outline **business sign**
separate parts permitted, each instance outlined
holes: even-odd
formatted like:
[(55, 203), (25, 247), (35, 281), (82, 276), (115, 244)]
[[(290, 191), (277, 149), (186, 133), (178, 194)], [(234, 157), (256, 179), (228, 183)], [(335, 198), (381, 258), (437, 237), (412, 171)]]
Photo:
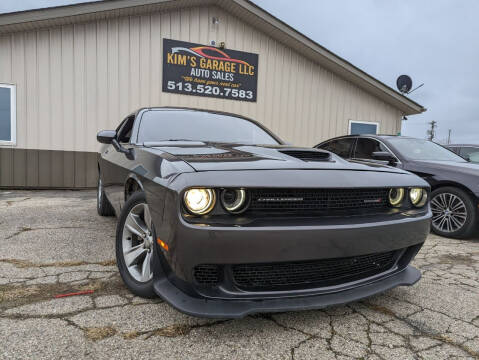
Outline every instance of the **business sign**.
[(256, 54), (219, 48), (169, 39), (163, 39), (163, 79), (162, 88), (164, 92), (238, 100), (255, 102), (257, 95), (258, 54)]

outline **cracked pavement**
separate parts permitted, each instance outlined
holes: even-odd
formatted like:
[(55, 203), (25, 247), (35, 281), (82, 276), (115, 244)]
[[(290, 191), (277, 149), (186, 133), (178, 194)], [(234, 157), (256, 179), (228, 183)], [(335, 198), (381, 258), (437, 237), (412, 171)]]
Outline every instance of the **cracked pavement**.
[[(159, 299), (147, 300), (132, 296), (121, 282), (114, 260), (114, 238), (116, 219), (99, 217), (96, 213), (95, 191), (0, 191), (0, 345), (0, 359), (78, 359), (142, 358), (201, 359), (345, 359), (357, 358), (378, 359), (479, 359), (479, 239), (460, 241), (430, 235), (414, 262), (424, 276), (414, 287), (400, 287), (360, 302), (314, 311), (254, 315), (238, 320), (215, 320), (194, 318), (180, 313)], [(92, 293), (55, 299), (55, 295), (83, 291)]]

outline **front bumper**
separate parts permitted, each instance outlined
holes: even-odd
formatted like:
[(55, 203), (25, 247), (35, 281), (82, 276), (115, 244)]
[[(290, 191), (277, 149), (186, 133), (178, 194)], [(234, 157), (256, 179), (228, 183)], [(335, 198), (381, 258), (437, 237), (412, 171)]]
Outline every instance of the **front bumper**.
[[(355, 301), (387, 290), (397, 286), (412, 285), (420, 279), (420, 272), (409, 265), (425, 240), (430, 229), (430, 212), (419, 216), (373, 222), (360, 218), (347, 220), (340, 224), (301, 226), (248, 227), (205, 227), (189, 224), (179, 217), (168, 240), (169, 252), (156, 245), (155, 249), (161, 262), (155, 268), (154, 288), (156, 293), (178, 310), (194, 316), (219, 318), (236, 318), (259, 312), (274, 312), (313, 309)], [(401, 254), (392, 268), (370, 277), (351, 282), (342, 283), (327, 287), (307, 286), (303, 288), (259, 291), (249, 291), (237, 286), (231, 279), (211, 289), (206, 289), (195, 281), (193, 268), (200, 264), (221, 264), (228, 268), (233, 264), (275, 263), (351, 257), (384, 252), (395, 251)]]
[[(415, 176), (408, 174), (394, 174), (386, 178), (375, 173), (356, 173), (352, 176), (341, 176), (340, 172), (330, 173), (323, 171), (258, 171), (251, 172), (246, 171), (230, 172), (201, 172), (181, 175), (164, 180), (163, 188), (153, 183), (145, 187), (156, 235), (168, 248), (155, 244), (156, 260), (154, 272), (154, 288), (158, 294), (179, 310), (192, 315), (208, 317), (241, 317), (254, 312), (280, 311), (319, 308), (326, 306), (354, 301), (400, 285), (413, 285), (420, 277), (419, 272), (408, 265), (422, 245), (430, 230), (431, 213), (429, 209), (391, 214), (376, 215), (332, 216), (303, 218), (289, 217), (261, 218), (251, 223), (243, 222), (240, 214), (233, 225), (225, 225), (214, 221), (194, 224), (186, 220), (181, 214), (183, 190), (191, 186), (220, 187), (270, 187), (273, 178), (277, 188), (290, 188), (296, 184), (300, 175), (303, 188), (342, 188), (382, 186), (385, 181), (392, 186), (427, 187), (426, 183)], [(229, 277), (230, 271), (235, 265), (283, 263), (336, 261), (336, 259), (353, 258), (388, 252), (396, 252), (405, 255), (387, 270), (382, 269), (373, 275), (362, 275), (360, 279), (342, 278), (331, 284), (313, 281), (280, 284), (282, 288), (240, 284), (237, 277)], [(224, 270), (215, 285), (207, 286), (195, 277), (195, 268), (201, 265), (216, 265)]]
[[(308, 224), (288, 226), (285, 218), (283, 226), (249, 226), (234, 227), (200, 226), (187, 223), (173, 210), (168, 222), (168, 231), (158, 233), (159, 238), (170, 246), (168, 251), (159, 249), (174, 277), (183, 282), (194, 285), (195, 281), (193, 274), (195, 266), (202, 264), (233, 264), (289, 262), (351, 257), (404, 249), (424, 242), (430, 230), (430, 212), (414, 217), (385, 218), (373, 217), (338, 219), (336, 223), (330, 218), (326, 224), (320, 224), (315, 220)], [(158, 221), (160, 227), (162, 222)]]
[(313, 296), (257, 300), (229, 300), (198, 298), (191, 296), (180, 290), (170, 282), (166, 276), (160, 276), (154, 283), (154, 291), (167, 302), (181, 312), (194, 316), (212, 318), (240, 318), (254, 313), (263, 312), (261, 313), (318, 309), (330, 306), (343, 304), (355, 301), (380, 293), (398, 286), (410, 286), (417, 282), (421, 276), (420, 271), (411, 266), (407, 266), (404, 270), (382, 279), (358, 287), (343, 291)]

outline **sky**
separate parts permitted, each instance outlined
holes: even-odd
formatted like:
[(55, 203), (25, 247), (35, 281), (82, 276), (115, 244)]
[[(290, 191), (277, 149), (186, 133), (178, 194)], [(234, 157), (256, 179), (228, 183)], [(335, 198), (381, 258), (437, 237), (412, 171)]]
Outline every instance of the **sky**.
[[(279, 0), (252, 0), (258, 5), (328, 49), (391, 87), (396, 88), (396, 78), (403, 73), (413, 78), (413, 88), (423, 83), (423, 87), (410, 94), (410, 98), (428, 109), (425, 113), (408, 117), (403, 123), (402, 134), (417, 137), (425, 137), (430, 121), (435, 120), (437, 124), (436, 140), (445, 141), (451, 128), (451, 143), (479, 143), (479, 22), (477, 18), (479, 11), (479, 0)], [(0, 0), (0, 13), (82, 2), (77, 0)]]

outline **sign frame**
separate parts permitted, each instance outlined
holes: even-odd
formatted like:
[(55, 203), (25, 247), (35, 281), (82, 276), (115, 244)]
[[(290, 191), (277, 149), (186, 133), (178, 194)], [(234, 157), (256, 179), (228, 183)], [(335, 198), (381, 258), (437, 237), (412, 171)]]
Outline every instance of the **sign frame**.
[(258, 68), (259, 54), (227, 49), (221, 49), (216, 47), (163, 38), (163, 57), (162, 92), (225, 99), (252, 102), (257, 102)]

